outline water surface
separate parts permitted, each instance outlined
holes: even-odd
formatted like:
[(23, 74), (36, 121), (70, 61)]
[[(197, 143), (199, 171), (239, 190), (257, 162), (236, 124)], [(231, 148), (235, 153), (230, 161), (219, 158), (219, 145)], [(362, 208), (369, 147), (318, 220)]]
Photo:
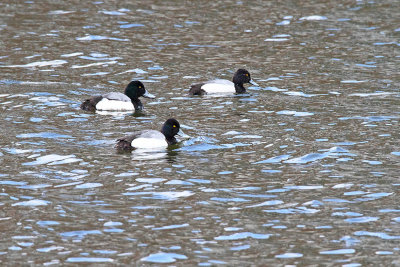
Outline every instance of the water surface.
[[(399, 265), (400, 209), (398, 202), (400, 148), (398, 143), (400, 98), (398, 73), (400, 28), (397, 21), (399, 5), (396, 1), (378, 2), (357, 1), (338, 3), (322, 1), (283, 2), (237, 1), (198, 2), (176, 1), (118, 1), (18, 2), (6, 0), (0, 4), (0, 102), (2, 135), (0, 148), (1, 228), (0, 262), (4, 265), (99, 264), (169, 264), (211, 266), (218, 265), (340, 265), (344, 266)], [(167, 150), (154, 153), (117, 154), (114, 149), (115, 139), (136, 130), (160, 127), (169, 116), (177, 118), (190, 138)], [(141, 80), (156, 99), (143, 99), (145, 110), (141, 113), (87, 113), (79, 110), (79, 104), (88, 96), (121, 90), (133, 79)], [(249, 86), (247, 95), (229, 97), (187, 97), (190, 84), (216, 78), (230, 79), (237, 68), (247, 68), (260, 87)]]

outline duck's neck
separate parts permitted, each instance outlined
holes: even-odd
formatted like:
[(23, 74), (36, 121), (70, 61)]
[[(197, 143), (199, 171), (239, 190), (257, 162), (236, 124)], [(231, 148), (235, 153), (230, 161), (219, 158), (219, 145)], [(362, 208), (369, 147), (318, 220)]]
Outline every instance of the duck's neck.
[(173, 145), (177, 143), (177, 141), (175, 137), (166, 137), (166, 142), (167, 140), (168, 145)]
[(168, 145), (172, 145), (177, 143), (177, 141), (175, 137), (173, 136), (175, 135), (168, 134), (169, 132), (167, 128), (166, 130), (166, 126), (164, 126), (161, 131), (161, 132), (165, 137), (168, 144)]
[(131, 99), (131, 101), (134, 106), (135, 110), (143, 110), (143, 105), (139, 99)]
[(243, 84), (244, 83), (235, 83), (234, 85), (236, 93), (238, 94), (242, 94), (246, 92), (246, 90)]

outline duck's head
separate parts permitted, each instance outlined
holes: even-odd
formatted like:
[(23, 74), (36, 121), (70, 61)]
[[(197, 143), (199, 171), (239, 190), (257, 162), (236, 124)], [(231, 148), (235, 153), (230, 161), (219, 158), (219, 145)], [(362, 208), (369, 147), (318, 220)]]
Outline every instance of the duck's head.
[(180, 126), (179, 122), (175, 119), (173, 118), (169, 118), (164, 124), (161, 131), (167, 138), (169, 137), (173, 137), (178, 134), (180, 130)]
[(154, 98), (156, 97), (148, 92), (145, 88), (142, 82), (138, 81), (131, 81), (127, 86), (125, 89), (125, 94), (130, 98), (133, 100), (135, 100), (139, 98), (139, 97)]
[(243, 85), (244, 83), (248, 83), (252, 84), (256, 86), (258, 86), (258, 84), (254, 82), (251, 78), (250, 73), (245, 69), (238, 69), (235, 73), (233, 77), (233, 83), (236, 84)]

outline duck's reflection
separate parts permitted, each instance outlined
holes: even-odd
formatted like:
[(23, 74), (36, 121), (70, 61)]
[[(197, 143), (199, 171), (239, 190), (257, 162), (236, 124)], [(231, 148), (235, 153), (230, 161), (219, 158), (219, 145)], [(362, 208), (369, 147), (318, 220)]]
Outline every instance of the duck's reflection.
[[(170, 163), (176, 163), (176, 159), (179, 152), (176, 148), (180, 147), (178, 146), (180, 145), (175, 145), (166, 149), (162, 149), (158, 148), (154, 149), (136, 149), (129, 152), (128, 153), (131, 153), (131, 159), (134, 161), (145, 161), (154, 160), (165, 159)], [(126, 153), (128, 152), (122, 152), (118, 151), (118, 153)]]

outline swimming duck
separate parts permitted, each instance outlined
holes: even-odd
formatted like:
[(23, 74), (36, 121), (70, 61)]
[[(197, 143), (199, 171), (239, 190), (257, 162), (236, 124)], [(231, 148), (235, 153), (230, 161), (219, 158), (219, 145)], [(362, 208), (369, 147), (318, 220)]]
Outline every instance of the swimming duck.
[(116, 148), (123, 151), (131, 151), (135, 149), (142, 149), (165, 148), (169, 146), (178, 143), (174, 135), (185, 135), (180, 129), (180, 125), (178, 121), (173, 118), (169, 118), (164, 124), (161, 131), (153, 130), (147, 130), (139, 131), (131, 135), (126, 136), (118, 139), (117, 141)]
[(249, 83), (258, 86), (258, 84), (254, 82), (251, 78), (250, 74), (247, 70), (243, 69), (238, 69), (233, 76), (232, 82), (227, 80), (222, 79), (218, 79), (214, 80), (204, 83), (192, 85), (189, 91), (190, 96), (191, 95), (217, 94), (242, 94), (246, 92), (246, 88), (244, 87), (244, 83)]
[(125, 89), (124, 93), (115, 92), (111, 92), (106, 94), (95, 96), (91, 98), (84, 101), (80, 106), (81, 109), (88, 111), (102, 110), (107, 111), (126, 111), (141, 110), (143, 109), (143, 105), (138, 97), (155, 98), (155, 96), (147, 92), (142, 82), (138, 81), (131, 81)]

